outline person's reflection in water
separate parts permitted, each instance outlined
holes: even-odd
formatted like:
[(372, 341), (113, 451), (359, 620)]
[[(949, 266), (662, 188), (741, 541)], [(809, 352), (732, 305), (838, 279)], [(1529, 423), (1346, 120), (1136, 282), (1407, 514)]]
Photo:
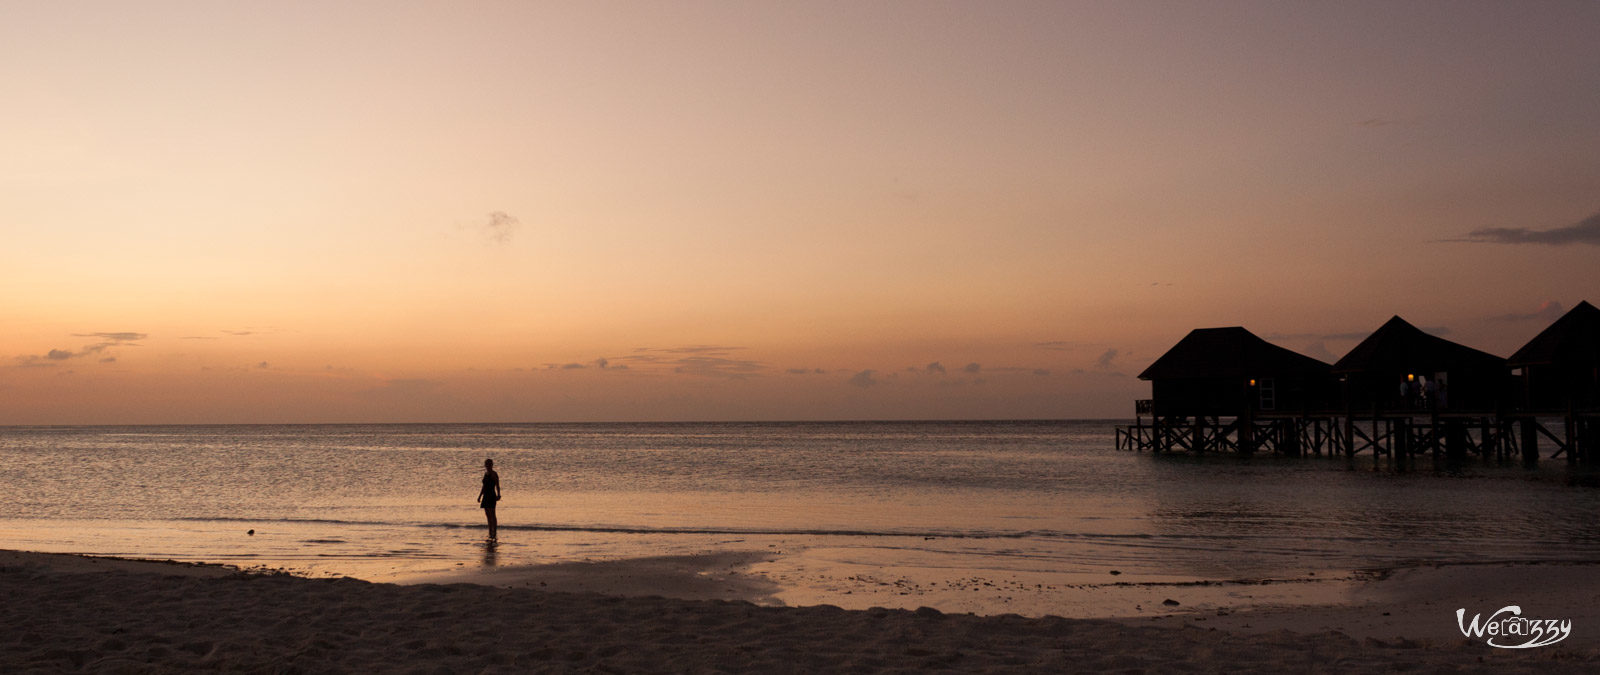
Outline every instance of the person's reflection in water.
[(482, 563), (483, 567), (490, 568), (497, 566), (497, 541), (493, 539), (485, 541), (484, 546)]

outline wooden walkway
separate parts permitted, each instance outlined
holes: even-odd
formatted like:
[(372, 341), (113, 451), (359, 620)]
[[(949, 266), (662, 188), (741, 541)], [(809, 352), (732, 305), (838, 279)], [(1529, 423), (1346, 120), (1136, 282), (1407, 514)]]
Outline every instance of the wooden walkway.
[(1459, 459), (1473, 457), (1504, 462), (1519, 460), (1532, 465), (1543, 459), (1564, 458), (1571, 464), (1600, 463), (1600, 411), (1532, 412), (1505, 414), (1463, 412), (1409, 411), (1358, 413), (1257, 413), (1249, 417), (1194, 416), (1145, 419), (1149, 403), (1141, 400), (1136, 422), (1116, 429), (1116, 448), (1129, 451), (1250, 454), (1265, 453), (1287, 456), (1356, 456), (1369, 453), (1377, 466), (1387, 456), (1398, 469), (1410, 465), (1416, 458)]

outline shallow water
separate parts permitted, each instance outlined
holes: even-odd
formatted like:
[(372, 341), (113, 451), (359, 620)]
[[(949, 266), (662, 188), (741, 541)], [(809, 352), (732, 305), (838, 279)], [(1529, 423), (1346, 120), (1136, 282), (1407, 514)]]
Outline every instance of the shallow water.
[[(0, 548), (268, 565), (378, 579), (429, 569), (670, 555), (728, 549), (807, 551), (816, 576), (845, 569), (930, 570), (1072, 580), (1119, 571), (1123, 580), (1204, 580), (1282, 578), (1425, 563), (1593, 560), (1600, 556), (1600, 489), (1570, 486), (1565, 463), (1549, 462), (1534, 470), (1483, 463), (1400, 474), (1374, 470), (1370, 460), (1152, 456), (1114, 450), (1111, 421), (1062, 422), (695, 424), (221, 426), (0, 428)], [(500, 546), (485, 549), (482, 513), (473, 502), (484, 456), (494, 457), (503, 485)]]

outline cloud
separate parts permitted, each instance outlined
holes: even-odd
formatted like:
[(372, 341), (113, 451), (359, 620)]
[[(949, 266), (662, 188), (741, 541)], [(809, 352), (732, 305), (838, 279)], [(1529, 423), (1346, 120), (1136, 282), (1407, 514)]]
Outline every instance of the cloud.
[(561, 370), (574, 370), (586, 368), (584, 364), (573, 362), (575, 363), (567, 363), (560, 366)]
[[(610, 361), (624, 361), (635, 364), (660, 368), (671, 367), (673, 373), (739, 379), (760, 374), (768, 370), (767, 364), (755, 360), (732, 358), (734, 352), (743, 351), (743, 347), (704, 344), (667, 348), (638, 347), (632, 354), (616, 357)], [(627, 367), (613, 363), (609, 367), (613, 369), (621, 369)]]
[(1083, 343), (1067, 341), (1049, 341), (1037, 343), (1033, 346), (1037, 348), (1054, 351), (1070, 351), (1084, 347)]
[(785, 372), (789, 374), (798, 375), (826, 374), (827, 371), (821, 368), (788, 368)]
[(862, 388), (868, 388), (879, 383), (872, 378), (876, 371), (871, 369), (859, 371), (846, 382), (851, 385)]
[(979, 363), (973, 362), (963, 367), (963, 371), (970, 374), (976, 374), (980, 372), (982, 367)]
[(1102, 353), (1096, 360), (1096, 367), (1101, 370), (1108, 370), (1112, 368), (1115, 360), (1119, 356), (1119, 352), (1116, 348), (1111, 348)]
[(100, 363), (113, 363), (117, 361), (117, 357), (111, 356), (100, 359)]
[(270, 363), (266, 361), (262, 361), (256, 364), (256, 368), (261, 369), (266, 369), (270, 368)]
[(657, 349), (641, 348), (635, 351), (650, 351), (671, 354), (694, 354), (724, 356), (731, 352), (743, 350), (745, 347), (735, 347), (712, 345), (691, 345), (681, 347)]
[(503, 211), (495, 211), (488, 214), (488, 221), (482, 225), (482, 232), (487, 239), (498, 246), (508, 244), (520, 226), (520, 221), (515, 217)]
[(93, 337), (100, 338), (107, 343), (114, 344), (119, 344), (147, 339), (149, 334), (134, 332), (96, 332), (94, 333), (74, 333), (73, 336), (78, 337)]
[[(230, 330), (224, 329), (219, 332), (227, 336), (234, 337), (243, 337), (248, 336), (270, 334), (279, 331), (273, 330)], [(191, 340), (216, 340), (221, 338), (214, 336), (182, 336), (178, 339)]]
[(1361, 340), (1368, 336), (1370, 332), (1345, 332), (1341, 333), (1298, 333), (1294, 334), (1274, 333), (1266, 335), (1264, 339), (1271, 341), (1313, 340), (1320, 341)]
[(735, 378), (736, 379), (747, 377), (765, 370), (765, 365), (756, 361), (704, 356), (692, 356), (677, 360), (674, 373), (702, 376)]
[(94, 355), (113, 347), (124, 346), (137, 346), (136, 341), (147, 338), (148, 334), (136, 332), (95, 332), (91, 333), (72, 333), (73, 337), (85, 337), (98, 338), (102, 341), (87, 345), (75, 351), (67, 349), (51, 349), (42, 355), (28, 355), (16, 357), (15, 361), (22, 365), (52, 365), (46, 362), (62, 361)]
[(601, 357), (594, 362), (596, 366), (600, 369), (607, 369), (610, 364), (609, 360), (603, 357)]
[(1582, 244), (1589, 245), (1600, 245), (1600, 213), (1596, 213), (1575, 224), (1543, 230), (1537, 230), (1521, 227), (1510, 228), (1506, 227), (1487, 228), (1471, 231), (1464, 238), (1452, 239), (1444, 241), (1501, 244), (1536, 244), (1554, 246), (1562, 246)]
[(1051, 374), (1051, 370), (1040, 368), (1039, 369), (1035, 369), (1031, 372), (1037, 376), (1047, 376)]
[(1324, 342), (1320, 340), (1316, 340), (1309, 344), (1303, 351), (1305, 355), (1330, 363), (1336, 361), (1337, 357), (1328, 350)]
[(936, 361), (928, 364), (925, 368), (925, 372), (932, 374), (944, 374), (948, 371), (941, 363)]
[(1561, 303), (1554, 301), (1544, 301), (1536, 311), (1525, 313), (1511, 313), (1490, 317), (1489, 321), (1504, 322), (1521, 322), (1539, 320), (1545, 322), (1553, 322), (1564, 314), (1564, 309)]

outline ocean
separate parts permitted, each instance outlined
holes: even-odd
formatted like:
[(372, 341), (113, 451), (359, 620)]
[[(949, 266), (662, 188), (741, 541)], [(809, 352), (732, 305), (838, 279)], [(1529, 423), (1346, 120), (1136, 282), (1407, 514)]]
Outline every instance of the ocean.
[[(1361, 571), (1429, 564), (1590, 561), (1600, 557), (1600, 491), (1573, 479), (1564, 461), (1547, 461), (1535, 469), (1481, 462), (1401, 473), (1374, 469), (1371, 459), (1151, 455), (1114, 449), (1114, 421), (910, 422), (0, 427), (0, 548), (224, 563), (384, 581), (451, 569), (682, 555), (715, 551), (772, 551), (775, 559), (760, 572), (794, 590), (787, 600), (848, 605), (863, 576), (927, 587), (960, 579), (1001, 580), (1014, 586), (1076, 588), (1114, 573), (1119, 583), (1250, 582), (1279, 579), (1344, 578)], [(503, 485), (498, 546), (486, 547), (483, 514), (475, 503), (484, 458), (494, 458)], [(1040, 594), (1030, 608), (1049, 613), (1053, 596)], [(963, 605), (991, 611), (998, 606), (974, 600)]]

